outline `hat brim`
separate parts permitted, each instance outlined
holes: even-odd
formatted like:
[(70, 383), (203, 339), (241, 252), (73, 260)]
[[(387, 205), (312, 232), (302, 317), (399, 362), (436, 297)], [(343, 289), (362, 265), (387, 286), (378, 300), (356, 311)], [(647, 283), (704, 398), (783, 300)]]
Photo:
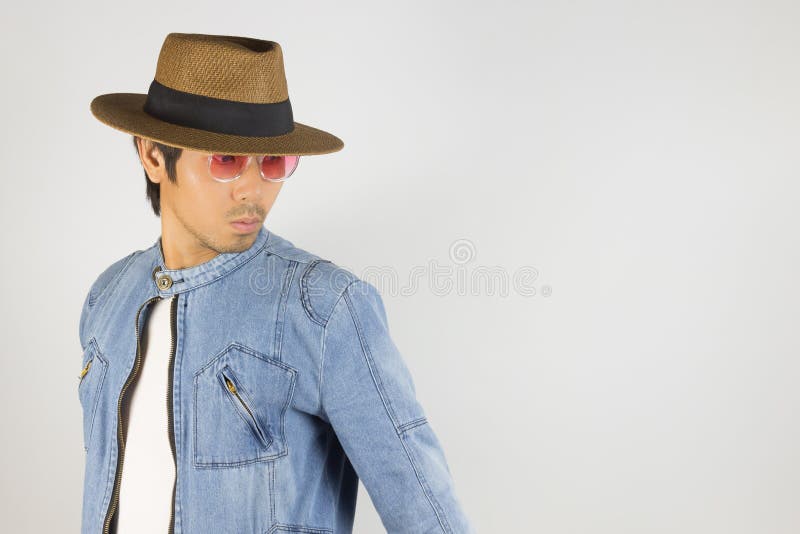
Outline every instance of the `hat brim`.
[(283, 135), (268, 137), (254, 137), (215, 133), (166, 122), (150, 115), (143, 110), (147, 95), (135, 93), (112, 93), (100, 95), (94, 98), (90, 105), (91, 112), (99, 121), (118, 130), (172, 146), (193, 150), (231, 154), (315, 155), (335, 152), (344, 147), (343, 141), (334, 135), (322, 130), (294, 121), (294, 131)]

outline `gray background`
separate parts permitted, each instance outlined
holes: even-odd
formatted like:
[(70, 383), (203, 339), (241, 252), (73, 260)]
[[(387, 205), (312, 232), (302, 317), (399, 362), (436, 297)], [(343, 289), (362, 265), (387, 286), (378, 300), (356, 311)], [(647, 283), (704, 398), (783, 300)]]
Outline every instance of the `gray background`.
[[(81, 356), (77, 332), (80, 307), (90, 283), (112, 261), (155, 242), (161, 227), (144, 200), (144, 178), (129, 137), (94, 120), (88, 102), (102, 92), (147, 92), (163, 39), (169, 31), (247, 35), (281, 42), (295, 119), (333, 132), (346, 142), (340, 153), (305, 158), (267, 219), (267, 226), (300, 246), (364, 275), (371, 268), (394, 273), (405, 286), (411, 272), (437, 264), (457, 272), (527, 273), (534, 295), (472, 287), (462, 294), (426, 284), (404, 292), (380, 282), (392, 330), (416, 380), (418, 394), (446, 451), (460, 497), (480, 532), (605, 533), (797, 533), (800, 529), (798, 306), (798, 151), (800, 107), (798, 4), (792, 1), (556, 2), (338, 2), (17, 3), (5, 7), (2, 21), (2, 322), (2, 434), (0, 514), (7, 532), (78, 532), (83, 462), (77, 382)], [(358, 533), (382, 532), (380, 521), (362, 487), (355, 526)]]

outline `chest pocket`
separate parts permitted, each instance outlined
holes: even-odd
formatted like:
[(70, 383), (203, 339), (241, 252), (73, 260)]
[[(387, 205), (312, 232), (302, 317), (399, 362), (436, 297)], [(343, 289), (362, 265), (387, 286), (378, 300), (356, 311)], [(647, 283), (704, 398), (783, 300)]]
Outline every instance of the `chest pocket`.
[(107, 360), (103, 357), (97, 345), (95, 338), (91, 338), (83, 354), (81, 371), (79, 375), (78, 393), (83, 415), (83, 441), (84, 451), (88, 451), (91, 441), (93, 428), (101, 391), (104, 381), (108, 364)]
[(288, 453), (284, 427), (287, 410), (291, 402), (297, 377), (297, 369), (238, 343), (234, 342), (194, 373), (193, 398), (193, 430), (194, 466), (201, 468), (217, 468), (234, 467), (255, 462), (273, 460)]

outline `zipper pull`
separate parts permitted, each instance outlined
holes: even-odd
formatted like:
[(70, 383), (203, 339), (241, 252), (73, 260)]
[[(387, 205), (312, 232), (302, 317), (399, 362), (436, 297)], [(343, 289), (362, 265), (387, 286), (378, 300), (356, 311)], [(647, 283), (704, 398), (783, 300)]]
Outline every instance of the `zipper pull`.
[(82, 370), (78, 378), (81, 379), (85, 376), (88, 371), (93, 359), (90, 359)]
[(235, 385), (226, 377), (224, 377), (225, 379), (226, 384), (228, 388), (232, 393), (237, 393)]

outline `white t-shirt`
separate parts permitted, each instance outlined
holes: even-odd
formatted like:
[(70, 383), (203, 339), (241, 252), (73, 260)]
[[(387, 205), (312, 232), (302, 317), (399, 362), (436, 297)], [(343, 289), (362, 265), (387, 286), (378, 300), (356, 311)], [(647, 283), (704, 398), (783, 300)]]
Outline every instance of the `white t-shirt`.
[(136, 380), (130, 385), (126, 393), (127, 411), (127, 432), (118, 507), (117, 534), (138, 534), (148, 532), (165, 532), (169, 526), (175, 466), (169, 441), (167, 409), (168, 365), (171, 347), (170, 298), (163, 298), (150, 304), (149, 317), (140, 335), (141, 352), (143, 356)]

